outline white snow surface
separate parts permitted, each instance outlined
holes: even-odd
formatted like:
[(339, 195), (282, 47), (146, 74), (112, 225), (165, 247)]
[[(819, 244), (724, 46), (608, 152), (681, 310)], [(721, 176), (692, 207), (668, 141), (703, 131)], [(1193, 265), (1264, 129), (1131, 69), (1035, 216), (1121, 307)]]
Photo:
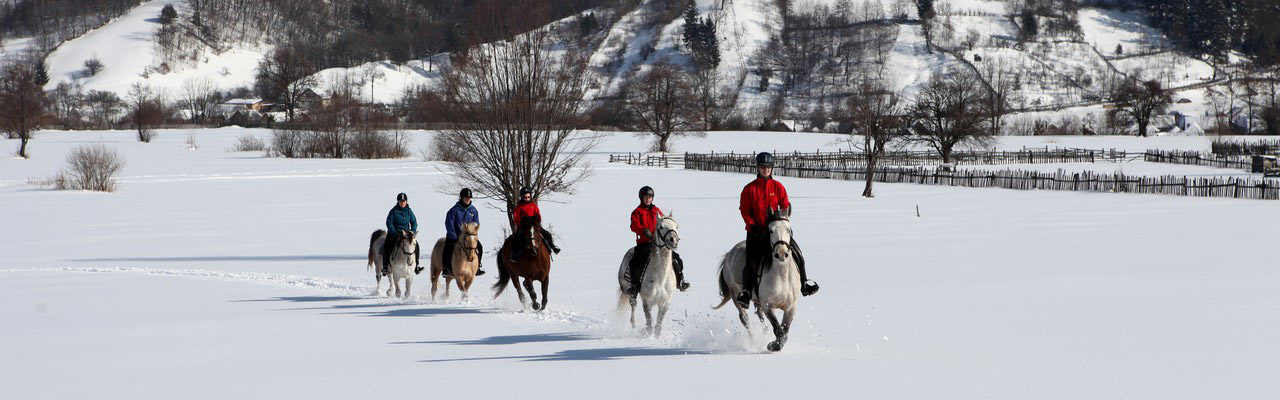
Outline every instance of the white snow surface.
[[(415, 160), (290, 160), (226, 151), (240, 134), (269, 137), (269, 131), (229, 128), (194, 131), (199, 150), (186, 150), (187, 130), (160, 131), (154, 143), (137, 143), (130, 132), (42, 132), (32, 143), (32, 160), (0, 158), (0, 288), (0, 371), (8, 398), (362, 398), (418, 394), (458, 398), (598, 398), (620, 392), (635, 397), (775, 397), (940, 399), (1126, 399), (1273, 398), (1280, 394), (1280, 350), (1273, 333), (1280, 324), (1280, 274), (1267, 250), (1280, 232), (1280, 216), (1272, 202), (1148, 195), (959, 188), (877, 183), (875, 199), (861, 198), (862, 182), (783, 178), (795, 208), (793, 224), (821, 293), (802, 299), (789, 343), (780, 354), (764, 352), (765, 335), (747, 336), (730, 310), (709, 310), (719, 300), (714, 275), (722, 253), (743, 237), (737, 197), (750, 175), (608, 165), (606, 153), (643, 150), (643, 139), (628, 133), (608, 134), (591, 159), (596, 172), (571, 196), (558, 196), (540, 206), (563, 249), (552, 270), (549, 312), (521, 312), (511, 293), (492, 302), (488, 285), (496, 280), (492, 255), (470, 301), (429, 301), (427, 278), (419, 275), (408, 302), (371, 296), (373, 281), (364, 264), (369, 232), (382, 226), (395, 193), (407, 192), (426, 238), (441, 236), (444, 211), (455, 201), (443, 165)], [(691, 292), (677, 294), (664, 335), (643, 339), (614, 315), (617, 261), (632, 243), (627, 226), (636, 187), (654, 185), (660, 206), (678, 219)], [(44, 190), (24, 182), (54, 174), (71, 147), (98, 142), (123, 152), (127, 160), (119, 191), (111, 194)], [(675, 142), (679, 151), (835, 150), (840, 136), (720, 131)], [(1003, 139), (1000, 147), (1208, 148), (1204, 137)], [(491, 253), (499, 247), (501, 214), (480, 201), (483, 241)], [(429, 133), (419, 133), (414, 146), (424, 146)]]

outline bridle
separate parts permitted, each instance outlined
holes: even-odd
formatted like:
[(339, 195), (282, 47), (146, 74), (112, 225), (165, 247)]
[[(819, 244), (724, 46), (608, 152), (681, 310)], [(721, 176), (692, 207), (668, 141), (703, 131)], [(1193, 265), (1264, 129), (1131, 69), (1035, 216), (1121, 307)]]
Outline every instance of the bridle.
[[(775, 255), (778, 251), (778, 246), (782, 246), (786, 248), (788, 252), (791, 252), (792, 250), (789, 242), (787, 241), (778, 240), (773, 243), (771, 247), (773, 248)], [(788, 219), (784, 218), (780, 218), (776, 221), (789, 221)], [(790, 231), (789, 227), (787, 231)]]
[[(415, 255), (416, 251), (412, 250), (406, 250), (405, 245), (405, 241), (403, 237), (402, 237), (397, 245), (398, 249), (407, 256)], [(408, 257), (406, 263), (410, 265), (414, 264), (414, 257)]]
[(654, 238), (654, 245), (658, 248), (668, 248), (674, 250), (677, 245), (673, 244), (672, 235), (677, 233), (673, 230), (667, 229), (664, 231), (661, 221), (671, 219), (665, 216), (660, 219), (657, 227), (658, 233)]
[(459, 236), (459, 243), (464, 251), (464, 255), (465, 254), (469, 255), (474, 252), (477, 252), (478, 248), (475, 246), (470, 246), (466, 244), (470, 242), (468, 242), (464, 239), (468, 237), (479, 236), (476, 234), (472, 234), (464, 232)]

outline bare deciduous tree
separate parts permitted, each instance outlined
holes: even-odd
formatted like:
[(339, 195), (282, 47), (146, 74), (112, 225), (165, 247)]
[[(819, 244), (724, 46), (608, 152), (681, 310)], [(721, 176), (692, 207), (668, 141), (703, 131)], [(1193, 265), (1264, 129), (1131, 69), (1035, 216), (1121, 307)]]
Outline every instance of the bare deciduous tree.
[(150, 86), (142, 83), (136, 83), (131, 86), (128, 96), (129, 100), (129, 119), (137, 132), (138, 141), (148, 143), (152, 140), (154, 133), (154, 127), (162, 122), (164, 118), (163, 101)]
[(873, 197), (872, 186), (878, 160), (893, 144), (904, 140), (907, 136), (903, 126), (904, 108), (900, 103), (899, 96), (876, 83), (863, 83), (850, 99), (847, 119), (853, 127), (852, 133), (861, 135), (861, 144), (857, 146), (865, 153), (867, 174), (863, 197)]
[(950, 163), (953, 150), (958, 146), (979, 146), (989, 144), (995, 137), (987, 125), (989, 117), (985, 99), (987, 95), (973, 77), (965, 73), (959, 73), (949, 78), (936, 75), (920, 90), (910, 111), (912, 136), (908, 140), (925, 144), (939, 153), (945, 163)]
[[(1172, 103), (1172, 99), (1170, 95), (1157, 80), (1151, 80), (1140, 82), (1132, 79), (1117, 86), (1112, 95), (1112, 100), (1117, 107), (1112, 112), (1126, 114), (1137, 124), (1139, 136), (1146, 137), (1149, 125), (1153, 117), (1164, 112)], [(1141, 76), (1136, 73), (1132, 76)]]
[(0, 131), (4, 131), (12, 138), (20, 139), (18, 157), (29, 158), (27, 148), (30, 140), (36, 131), (49, 120), (45, 108), (47, 101), (45, 94), (40, 86), (36, 81), (35, 70), (19, 63), (6, 67), (0, 80)]
[(315, 66), (300, 54), (287, 47), (279, 47), (264, 57), (258, 67), (255, 79), (255, 88), (263, 98), (285, 105), (288, 120), (292, 121), (301, 96), (316, 85), (314, 74), (318, 72)]
[(459, 56), (453, 69), (445, 73), (438, 110), (440, 117), (451, 124), (433, 139), (459, 152), (464, 161), (449, 164), (460, 186), (470, 187), (480, 197), (503, 200), (509, 216), (517, 203), (520, 187), (529, 186), (537, 199), (555, 193), (572, 193), (574, 185), (590, 173), (585, 161), (586, 153), (598, 142), (598, 136), (573, 130), (584, 121), (579, 109), (582, 96), (582, 73), (586, 63), (584, 55), (571, 51), (554, 51), (550, 32), (540, 29), (503, 41), (472, 47)]
[(190, 117), (192, 121), (198, 123), (203, 121), (205, 113), (215, 100), (216, 92), (217, 89), (213, 82), (207, 77), (192, 77), (184, 81), (181, 87), (181, 100), (184, 106), (190, 113)]
[(675, 136), (685, 135), (696, 129), (693, 89), (687, 76), (678, 66), (665, 62), (661, 62), (654, 65), (630, 84), (626, 90), (626, 107), (638, 127), (655, 137), (654, 149), (661, 152), (670, 151), (669, 141)]

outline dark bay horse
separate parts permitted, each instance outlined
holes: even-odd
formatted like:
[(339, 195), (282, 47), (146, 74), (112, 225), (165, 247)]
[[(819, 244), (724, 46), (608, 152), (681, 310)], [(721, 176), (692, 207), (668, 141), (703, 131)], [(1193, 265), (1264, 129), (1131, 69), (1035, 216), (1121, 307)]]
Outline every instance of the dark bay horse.
[[(542, 310), (546, 308), (548, 294), (549, 274), (551, 263), (551, 252), (542, 237), (541, 221), (539, 217), (524, 218), (517, 230), (505, 240), (498, 254), (498, 263), (499, 281), (493, 286), (495, 299), (501, 295), (509, 281), (514, 288), (523, 307), (525, 300), (521, 285), (528, 290), (534, 310)], [(540, 304), (534, 290), (533, 281), (539, 281), (541, 285), (542, 299)], [(514, 264), (511, 260), (511, 252), (516, 251), (523, 244), (524, 250)]]

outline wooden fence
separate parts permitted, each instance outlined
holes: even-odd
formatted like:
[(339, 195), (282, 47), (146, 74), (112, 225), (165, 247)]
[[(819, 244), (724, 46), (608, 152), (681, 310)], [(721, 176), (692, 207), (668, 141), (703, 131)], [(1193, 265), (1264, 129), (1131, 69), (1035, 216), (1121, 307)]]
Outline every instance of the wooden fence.
[[(1159, 194), (1204, 197), (1280, 200), (1280, 182), (1263, 178), (1220, 177), (1182, 177), (1170, 176), (1150, 177), (1084, 172), (1077, 173), (1061, 171), (1054, 173), (1014, 170), (997, 171), (963, 170), (942, 173), (936, 169), (921, 167), (898, 167), (889, 166), (877, 169), (873, 179), (878, 182), (975, 187), (992, 187), (1027, 190), (1052, 190)], [(684, 158), (686, 169), (746, 173), (756, 173), (753, 160), (719, 154), (688, 154)], [(784, 166), (777, 165), (774, 173), (781, 176), (849, 180), (867, 180), (866, 168), (854, 166), (827, 168)]]
[(674, 165), (678, 167), (684, 164), (684, 154), (674, 154), (664, 153), (658, 154), (636, 153), (624, 153), (622, 154), (610, 154), (609, 163), (624, 163), (634, 165), (668, 168)]
[(1249, 156), (1236, 156), (1216, 155), (1211, 153), (1191, 152), (1185, 151), (1181, 152), (1173, 151), (1147, 151), (1144, 155), (1144, 160), (1148, 162), (1170, 163), (1177, 164), (1206, 166), (1222, 168), (1236, 169), (1246, 171), (1252, 171), (1252, 162)]
[(1280, 140), (1265, 140), (1263, 141), (1213, 141), (1211, 144), (1211, 152), (1218, 155), (1229, 156), (1258, 155), (1280, 155)]
[[(966, 151), (954, 152), (950, 158), (951, 164), (962, 165), (1036, 164), (1049, 163), (1089, 163), (1107, 160), (1125, 160), (1137, 154), (1114, 150), (1064, 149), (1025, 149), (1016, 151)], [(808, 152), (774, 153), (777, 167), (808, 168), (840, 168), (857, 167), (866, 164), (866, 154), (858, 151), (846, 151), (824, 152)], [(936, 152), (928, 151), (887, 152), (877, 160), (878, 165), (891, 166), (925, 166), (943, 164), (942, 159)], [(728, 162), (753, 162), (756, 153), (712, 153), (697, 155), (705, 159), (712, 158)]]

